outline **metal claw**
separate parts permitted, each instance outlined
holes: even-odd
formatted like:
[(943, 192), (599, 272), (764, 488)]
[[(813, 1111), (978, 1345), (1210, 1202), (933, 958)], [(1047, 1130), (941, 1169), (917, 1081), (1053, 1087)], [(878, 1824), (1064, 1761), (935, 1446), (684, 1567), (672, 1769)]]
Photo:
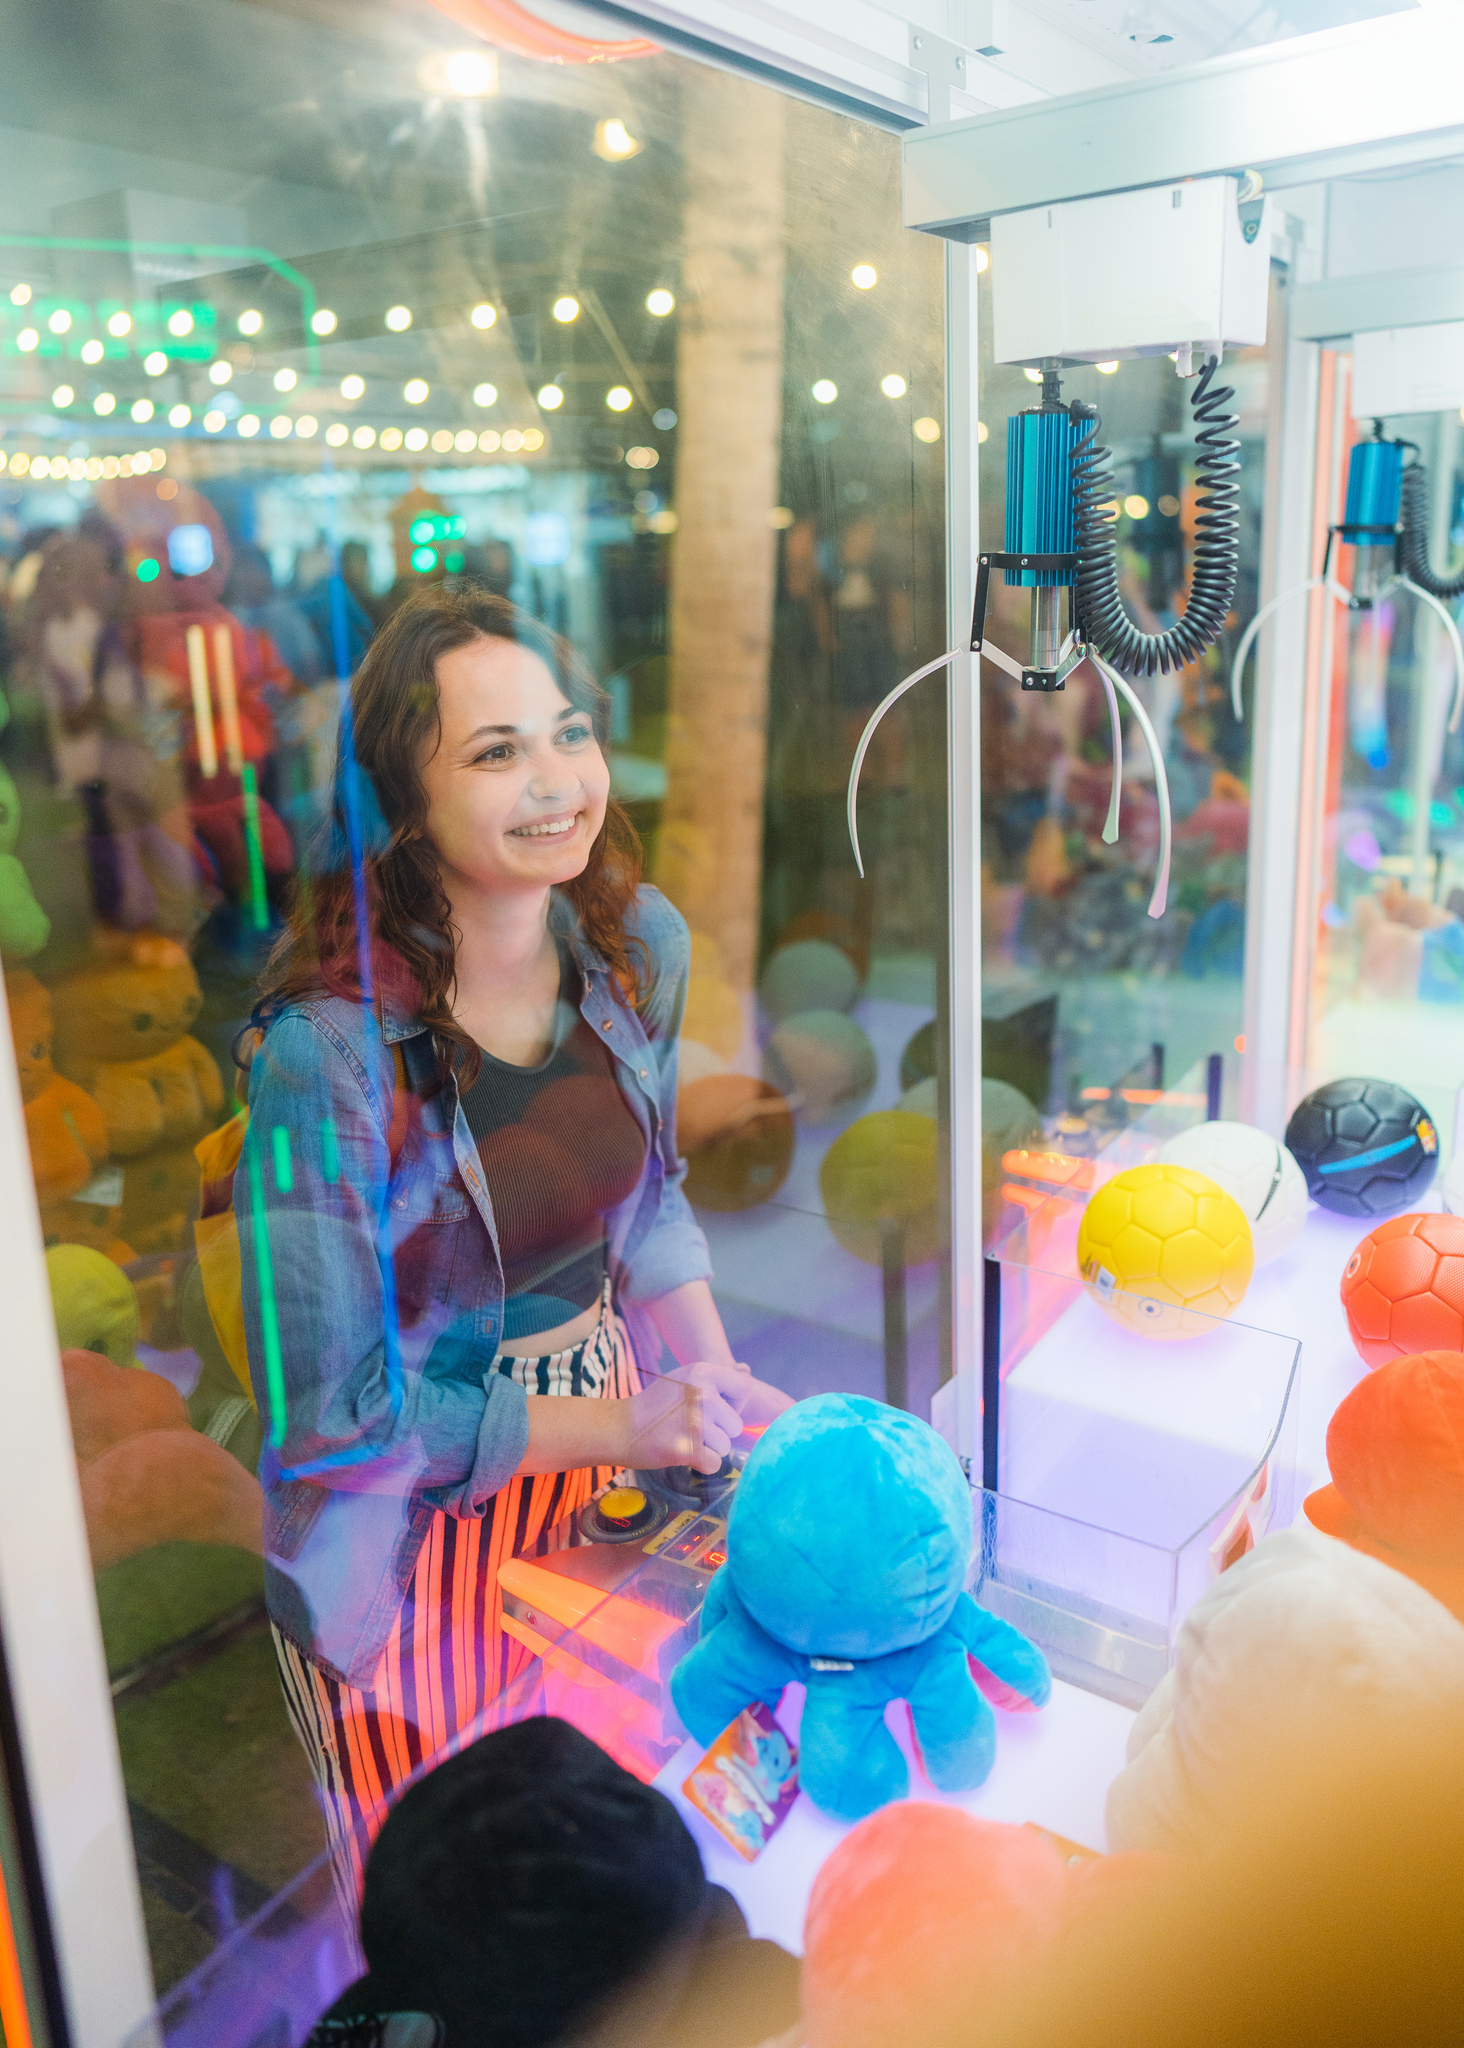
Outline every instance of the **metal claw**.
[(1154, 771), (1156, 792), (1160, 815), (1160, 842), (1158, 871), (1147, 914), (1155, 920), (1162, 915), (1166, 906), (1171, 857), (1172, 819), (1167, 777), (1156, 733), (1145, 708), (1124, 677), (1090, 647), (1087, 653), (1102, 676), (1109, 679), (1130, 705), (1146, 741)]
[(860, 738), (851, 766), (846, 800), (848, 828), (859, 877), (865, 877), (858, 834), (856, 809), (859, 777), (863, 762), (874, 733), (886, 713), (910, 688), (930, 674), (963, 656), (969, 657), (971, 650), (964, 647), (948, 651), (905, 677), (888, 693), (871, 715)]

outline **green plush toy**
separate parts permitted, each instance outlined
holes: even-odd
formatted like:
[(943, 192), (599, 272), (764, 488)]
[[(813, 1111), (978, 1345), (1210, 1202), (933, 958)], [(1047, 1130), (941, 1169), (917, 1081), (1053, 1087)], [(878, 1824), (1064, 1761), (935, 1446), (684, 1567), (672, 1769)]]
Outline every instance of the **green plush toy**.
[(0, 952), (7, 958), (26, 959), (43, 949), (50, 935), (50, 923), (33, 894), (27, 873), (13, 852), (20, 832), (20, 806), (18, 793), (9, 772), (0, 763)]
[(78, 1349), (101, 1354), (118, 1367), (136, 1367), (135, 1345), (141, 1332), (137, 1295), (128, 1277), (99, 1251), (76, 1243), (49, 1246), (45, 1254), (60, 1349)]

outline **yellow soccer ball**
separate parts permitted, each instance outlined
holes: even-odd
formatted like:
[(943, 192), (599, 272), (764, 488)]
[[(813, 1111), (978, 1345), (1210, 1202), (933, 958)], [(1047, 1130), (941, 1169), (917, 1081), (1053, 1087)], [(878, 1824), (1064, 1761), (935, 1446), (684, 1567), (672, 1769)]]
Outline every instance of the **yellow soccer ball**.
[(1253, 1275), (1254, 1251), (1250, 1227), (1239, 1204), (1206, 1175), (1173, 1164), (1151, 1163), (1122, 1171), (1093, 1194), (1084, 1213), (1077, 1240), (1078, 1268), (1090, 1294), (1108, 1314), (1138, 1335), (1168, 1340), (1197, 1336), (1238, 1307)]

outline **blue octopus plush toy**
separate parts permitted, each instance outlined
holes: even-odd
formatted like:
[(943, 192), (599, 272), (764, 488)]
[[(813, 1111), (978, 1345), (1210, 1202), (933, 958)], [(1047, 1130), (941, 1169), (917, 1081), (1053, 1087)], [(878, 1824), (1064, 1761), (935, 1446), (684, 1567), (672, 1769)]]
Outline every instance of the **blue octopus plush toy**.
[(1050, 1696), (1051, 1678), (1042, 1653), (1009, 1624), (981, 1610), (963, 1589), (972, 1545), (971, 1490), (952, 1451), (931, 1427), (906, 1413), (869, 1399), (829, 1393), (797, 1404), (773, 1422), (747, 1461), (728, 1526), (726, 1563), (711, 1581), (702, 1611), (700, 1640), (671, 1674), (672, 1701), (692, 1736), (707, 1745), (754, 1700), (775, 1708), (791, 1680), (807, 1686), (800, 1739), (800, 1780), (815, 1804), (838, 1819), (856, 1820), (908, 1792), (908, 1767), (884, 1720), (889, 1701), (906, 1701), (925, 1771), (937, 1789), (954, 1792), (981, 1785), (995, 1761), (995, 1721), (985, 1694), (1007, 1707), (1038, 1708)]

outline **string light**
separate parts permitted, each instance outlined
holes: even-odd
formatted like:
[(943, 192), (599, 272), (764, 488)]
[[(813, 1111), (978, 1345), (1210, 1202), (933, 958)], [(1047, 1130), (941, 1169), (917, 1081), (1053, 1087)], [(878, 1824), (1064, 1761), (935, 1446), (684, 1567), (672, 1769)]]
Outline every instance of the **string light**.
[(115, 338), (125, 337), (132, 329), (131, 315), (124, 311), (118, 311), (111, 315), (107, 323), (108, 332)]
[(181, 429), (189, 424), (192, 416), (190, 407), (186, 404), (180, 402), (171, 408), (168, 415), (169, 424), (176, 429)]
[(168, 332), (178, 338), (185, 337), (193, 331), (194, 322), (191, 312), (180, 308), (170, 315), (167, 322)]
[(313, 438), (318, 429), (318, 422), (313, 416), (303, 415), (295, 421), (295, 433), (298, 438), (305, 439)]
[(100, 340), (90, 339), (85, 343), (81, 352), (82, 360), (88, 364), (94, 364), (102, 360), (104, 353), (104, 346)]
[(535, 452), (545, 445), (545, 436), (538, 428), (530, 428), (523, 431), (520, 438), (520, 447), (529, 452)]
[(504, 451), (511, 453), (518, 452), (524, 445), (524, 436), (519, 430), (509, 429), (503, 435), (501, 444)]
[(297, 373), (292, 368), (284, 367), (276, 372), (273, 379), (274, 388), (283, 393), (294, 389), (298, 381)]
[(424, 379), (415, 378), (408, 381), (403, 388), (403, 396), (406, 402), (416, 405), (424, 402), (429, 395), (429, 386)]
[(478, 436), (478, 447), (482, 452), (491, 453), (498, 451), (501, 441), (501, 436), (497, 431), (488, 430)]
[(446, 453), (452, 450), (454, 446), (454, 437), (451, 431), (440, 429), (432, 433), (431, 444), (434, 451), (440, 453)]
[(489, 302), (482, 302), (472, 308), (469, 316), (472, 324), (478, 329), (485, 330), (493, 326), (497, 317), (496, 307)]
[(563, 405), (564, 394), (561, 388), (554, 384), (546, 384), (537, 392), (537, 403), (545, 410), (556, 410)]
[(293, 420), (287, 415), (277, 415), (271, 418), (269, 430), (272, 438), (281, 439), (289, 437), (293, 430)]
[(210, 365), (208, 374), (211, 382), (217, 386), (221, 386), (228, 383), (231, 379), (233, 374), (233, 365), (225, 359), (219, 359)]
[(484, 408), (490, 407), (496, 403), (498, 396), (497, 388), (491, 383), (485, 382), (476, 386), (472, 394), (475, 404)]
[(226, 423), (226, 417), (224, 413), (215, 409), (211, 409), (204, 414), (202, 423), (206, 432), (212, 434), (217, 434), (224, 430)]
[(109, 392), (100, 392), (93, 401), (93, 409), (98, 416), (105, 417), (109, 416), (115, 411), (116, 403), (115, 395)]
[(579, 301), (571, 295), (566, 294), (556, 299), (552, 308), (553, 318), (562, 324), (569, 324), (577, 318), (581, 309)]
[(344, 423), (334, 422), (327, 429), (325, 437), (327, 444), (332, 447), (339, 447), (345, 444), (349, 438), (349, 429)]
[(51, 313), (47, 323), (51, 333), (59, 335), (65, 333), (70, 329), (72, 321), (70, 312), (63, 308), (59, 308)]
[(407, 431), (404, 437), (405, 447), (410, 451), (416, 452), (425, 449), (428, 443), (428, 436), (425, 430), (418, 428), (412, 428)]
[(12, 289), (10, 295), (11, 303), (17, 306), (23, 306), (30, 302), (32, 295), (31, 287), (25, 283), (18, 283)]
[(133, 402), (130, 409), (132, 418), (136, 423), (145, 424), (153, 418), (155, 409), (152, 401), (141, 398)]
[(351, 374), (343, 378), (340, 385), (341, 396), (351, 401), (359, 400), (365, 393), (365, 380), (357, 374)]
[(626, 412), (633, 404), (633, 395), (625, 386), (615, 386), (607, 392), (605, 402), (608, 408), (617, 413)]
[(38, 331), (33, 327), (28, 327), (21, 330), (17, 337), (17, 348), (24, 353), (32, 352), (37, 348), (39, 340)]
[(403, 441), (403, 435), (401, 431), (393, 426), (382, 431), (379, 437), (379, 446), (384, 450), (394, 451), (401, 448)]
[(52, 402), (56, 407), (64, 409), (73, 403), (75, 394), (73, 388), (67, 384), (61, 384), (54, 389), (52, 395)]
[(258, 435), (261, 423), (259, 417), (253, 414), (243, 414), (237, 422), (237, 432), (241, 438), (250, 439)]
[(143, 367), (146, 374), (155, 377), (165, 373), (168, 366), (168, 359), (165, 353), (159, 350), (151, 352), (144, 358)]
[(256, 336), (261, 332), (264, 324), (262, 315), (258, 310), (250, 309), (240, 314), (236, 323), (239, 332), (246, 336)]
[(477, 444), (477, 435), (475, 430), (469, 429), (463, 429), (456, 434), (454, 444), (457, 450), (465, 453), (475, 451)]
[(394, 332), (402, 332), (411, 327), (413, 317), (410, 309), (403, 305), (397, 305), (388, 309), (384, 317), (387, 328)]
[(374, 445), (376, 437), (374, 429), (368, 425), (363, 425), (356, 428), (352, 436), (353, 444), (360, 449), (368, 449)]

